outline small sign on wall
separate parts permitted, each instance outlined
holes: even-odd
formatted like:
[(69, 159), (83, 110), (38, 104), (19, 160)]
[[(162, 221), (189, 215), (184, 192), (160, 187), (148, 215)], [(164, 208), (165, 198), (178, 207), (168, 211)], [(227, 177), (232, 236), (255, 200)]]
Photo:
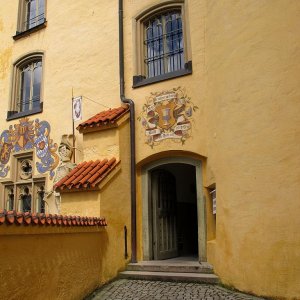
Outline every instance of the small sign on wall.
[(213, 214), (216, 214), (217, 203), (216, 200), (217, 202), (216, 197), (216, 189), (213, 189), (210, 193), (212, 198), (212, 202)]
[(81, 97), (77, 97), (73, 98), (73, 102), (72, 104), (73, 110), (72, 108), (73, 116), (73, 121), (78, 121), (82, 119), (82, 97), (80, 96)]

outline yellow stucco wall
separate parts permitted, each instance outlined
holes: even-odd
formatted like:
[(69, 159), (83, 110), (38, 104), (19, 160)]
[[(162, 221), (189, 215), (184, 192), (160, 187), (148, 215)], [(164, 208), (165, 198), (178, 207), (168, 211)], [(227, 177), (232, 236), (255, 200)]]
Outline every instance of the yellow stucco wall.
[(237, 288), (258, 294), (286, 298), (300, 298), (300, 261), (299, 248), (300, 244), (299, 219), (300, 208), (298, 199), (300, 195), (299, 181), (300, 171), (299, 147), (300, 135), (299, 127), (300, 95), (298, 80), (300, 73), (299, 63), (300, 59), (299, 21), (300, 1), (208, 1), (207, 5), (206, 32), (206, 95), (211, 107), (208, 111), (209, 129), (209, 162), (213, 169), (216, 178), (218, 206), (215, 256), (209, 255), (209, 259), (214, 263), (215, 269), (224, 282)]
[(207, 105), (204, 100), (205, 95), (204, 92), (205, 83), (204, 76), (205, 72), (204, 55), (204, 47), (205, 27), (204, 23), (205, 1), (185, 1), (186, 16), (188, 16), (190, 29), (189, 32), (191, 55), (193, 66), (193, 74), (186, 76), (165, 81), (134, 89), (131, 88), (132, 82), (132, 76), (134, 73), (134, 65), (136, 61), (135, 53), (133, 42), (135, 31), (131, 28), (135, 28), (135, 17), (148, 8), (162, 2), (153, 0), (147, 0), (143, 1), (129, 1), (126, 6), (124, 11), (125, 17), (124, 25), (125, 43), (125, 78), (127, 96), (135, 100), (136, 108), (136, 112), (137, 116), (141, 114), (142, 108), (146, 101), (146, 98), (150, 96), (152, 92), (170, 91), (174, 88), (180, 87), (185, 88), (187, 94), (193, 103), (200, 108), (194, 113), (191, 137), (187, 139), (184, 145), (180, 143), (169, 140), (165, 140), (153, 148), (149, 147), (146, 143), (145, 129), (142, 127), (141, 122), (137, 122), (136, 127), (137, 141), (137, 163), (153, 154), (168, 150), (188, 151), (193, 152), (199, 155), (207, 156), (207, 149), (206, 132), (207, 128), (206, 123), (205, 109)]
[(101, 196), (99, 191), (83, 191), (75, 193), (69, 192), (61, 193), (61, 214), (65, 215), (69, 215), (90, 216), (103, 217), (100, 212), (100, 202)]
[[(105, 217), (108, 223), (106, 228), (105, 251), (101, 253), (101, 273), (99, 274), (101, 283), (107, 282), (116, 276), (120, 270), (124, 270), (131, 256), (131, 234), (130, 230), (131, 222), (130, 173), (129, 122), (124, 121), (118, 128), (83, 134), (84, 146), (90, 147), (90, 145), (95, 148), (95, 153), (103, 153), (104, 149), (113, 143), (117, 145), (122, 145), (121, 152), (117, 158), (121, 161), (116, 172), (112, 171), (112, 176), (105, 183), (100, 183), (99, 190), (93, 191), (69, 192), (61, 193), (62, 200), (61, 205), (63, 214), (95, 216)], [(127, 229), (127, 236), (128, 258), (125, 258), (125, 236), (124, 229), (125, 225)], [(83, 159), (85, 160), (101, 158), (101, 156), (95, 156)]]
[[(103, 267), (102, 280), (105, 281), (112, 279), (117, 275), (119, 271), (124, 270), (126, 265), (129, 261), (131, 256), (131, 208), (130, 185), (130, 163), (129, 122), (126, 122), (116, 129), (114, 130), (118, 131), (119, 139), (119, 145), (122, 145), (120, 155), (120, 169), (116, 175), (101, 188), (100, 192), (101, 196), (100, 211), (101, 216), (106, 217), (109, 223), (107, 227), (107, 250), (104, 255), (103, 260)], [(125, 225), (127, 229), (127, 236), (128, 258), (125, 258), (125, 236), (124, 229)]]
[(100, 276), (103, 265), (102, 262), (106, 249), (106, 240), (107, 234), (104, 228), (84, 227), (71, 227), (10, 225), (4, 224), (0, 226), (0, 260), (1, 268), (0, 277), (1, 299), (79, 299), (83, 299), (83, 297), (92, 292), (101, 282)]
[(107, 158), (110, 159), (114, 156), (118, 161), (120, 157), (119, 142), (119, 134), (118, 130), (112, 129), (104, 130), (88, 133), (83, 135), (83, 155), (85, 161), (101, 159), (100, 160)]
[[(0, 124), (1, 133), (11, 125), (19, 124), (18, 120), (6, 121), (7, 112), (9, 108), (13, 63), (23, 56), (36, 51), (44, 51), (42, 93), (43, 109), (42, 113), (30, 116), (30, 120), (40, 119), (48, 121), (51, 126), (50, 136), (54, 143), (60, 144), (62, 134), (72, 134), (71, 106), (72, 90), (74, 96), (83, 96), (83, 121), (100, 111), (120, 105), (119, 94), (118, 69), (117, 59), (118, 53), (118, 42), (117, 3), (113, 1), (102, 2), (100, 6), (98, 1), (89, 1), (88, 5), (83, 5), (78, 1), (46, 1), (46, 13), (47, 25), (45, 29), (40, 30), (18, 40), (14, 41), (12, 37), (16, 33), (17, 25), (19, 0), (7, 1), (1, 0), (0, 3), (3, 8), (0, 13), (0, 33), (1, 37), (0, 50), (0, 75), (1, 81), (0, 90), (1, 98), (0, 109), (1, 113)], [(88, 160), (94, 157), (93, 148), (87, 149), (83, 147), (81, 134), (76, 130), (76, 162), (82, 161), (85, 153)], [(110, 148), (100, 153), (100, 157), (113, 155), (118, 157), (119, 150), (113, 143)], [(51, 212), (57, 212), (54, 196), (50, 194), (48, 201)], [(51, 191), (53, 183), (47, 174), (47, 192)], [(75, 127), (81, 122), (77, 121)], [(116, 22), (112, 22), (115, 18)]]

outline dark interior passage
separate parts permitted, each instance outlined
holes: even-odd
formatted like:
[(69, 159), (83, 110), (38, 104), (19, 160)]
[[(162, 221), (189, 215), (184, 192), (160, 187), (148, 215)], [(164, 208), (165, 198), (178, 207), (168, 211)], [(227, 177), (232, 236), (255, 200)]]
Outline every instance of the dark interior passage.
[[(174, 198), (176, 210), (176, 223), (177, 251), (179, 256), (198, 256), (198, 232), (197, 209), (196, 173), (196, 171), (194, 166), (186, 164), (173, 163), (171, 164), (167, 164), (156, 168), (152, 171), (164, 170), (175, 178), (174, 191)], [(155, 240), (155, 236), (152, 238)]]

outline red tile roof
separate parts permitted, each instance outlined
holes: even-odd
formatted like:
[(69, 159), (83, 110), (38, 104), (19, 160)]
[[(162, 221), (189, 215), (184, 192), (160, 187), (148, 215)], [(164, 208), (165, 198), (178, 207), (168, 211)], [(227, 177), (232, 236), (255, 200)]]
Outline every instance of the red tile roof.
[(55, 189), (62, 190), (72, 190), (76, 189), (80, 190), (84, 189), (95, 188), (119, 163), (119, 161), (116, 161), (116, 157), (109, 160), (107, 159), (86, 162), (82, 162), (77, 166), (68, 174), (58, 182), (54, 186)]
[(125, 105), (127, 106), (123, 106), (116, 108), (111, 109), (104, 111), (103, 111), (90, 118), (86, 121), (78, 125), (77, 129), (80, 131), (88, 128), (101, 127), (109, 125), (113, 125), (119, 119), (129, 111), (129, 106)]
[(93, 217), (71, 216), (66, 216), (53, 214), (35, 213), (31, 213), (27, 212), (25, 213), (13, 211), (0, 210), (0, 226), (4, 223), (11, 224), (21, 224), (30, 225), (28, 224), (37, 225), (37, 224), (44, 225), (54, 225), (61, 226), (59, 225), (72, 226), (107, 226), (107, 221), (103, 218)]

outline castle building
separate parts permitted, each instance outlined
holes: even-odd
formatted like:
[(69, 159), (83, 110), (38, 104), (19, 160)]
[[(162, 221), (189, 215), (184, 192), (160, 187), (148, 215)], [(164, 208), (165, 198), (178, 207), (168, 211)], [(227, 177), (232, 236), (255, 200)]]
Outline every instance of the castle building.
[[(99, 249), (89, 249), (91, 259), (85, 257), (91, 271), (82, 273), (84, 288), (77, 282), (76, 298), (100, 284), (112, 279), (130, 262), (157, 261), (183, 257), (211, 264), (222, 283), (243, 291), (263, 296), (290, 299), (300, 299), (300, 217), (300, 155), (300, 89), (299, 85), (300, 71), (300, 3), (296, 0), (255, 1), (179, 0), (92, 0), (88, 1), (24, 0), (1, 1), (0, 18), (0, 206), (3, 216), (12, 211), (30, 215), (62, 215), (104, 217), (109, 225), (103, 230), (78, 234), (78, 239), (85, 235), (86, 243), (101, 245)], [(30, 230), (0, 225), (0, 239), (17, 239), (21, 234), (33, 235)], [(71, 242), (64, 231), (59, 238), (68, 250)], [(17, 289), (16, 283), (11, 283), (13, 275), (2, 276), (6, 285)], [(30, 268), (28, 279), (22, 285), (39, 275)], [(3, 262), (15, 250), (4, 250)], [(51, 294), (51, 298), (63, 299), (63, 294)], [(10, 261), (4, 269), (8, 272), (14, 263)], [(52, 234), (48, 245), (56, 245)], [(25, 252), (25, 256), (32, 261), (32, 254)], [(53, 267), (53, 278), (60, 278)], [(67, 267), (73, 271), (72, 262)]]

